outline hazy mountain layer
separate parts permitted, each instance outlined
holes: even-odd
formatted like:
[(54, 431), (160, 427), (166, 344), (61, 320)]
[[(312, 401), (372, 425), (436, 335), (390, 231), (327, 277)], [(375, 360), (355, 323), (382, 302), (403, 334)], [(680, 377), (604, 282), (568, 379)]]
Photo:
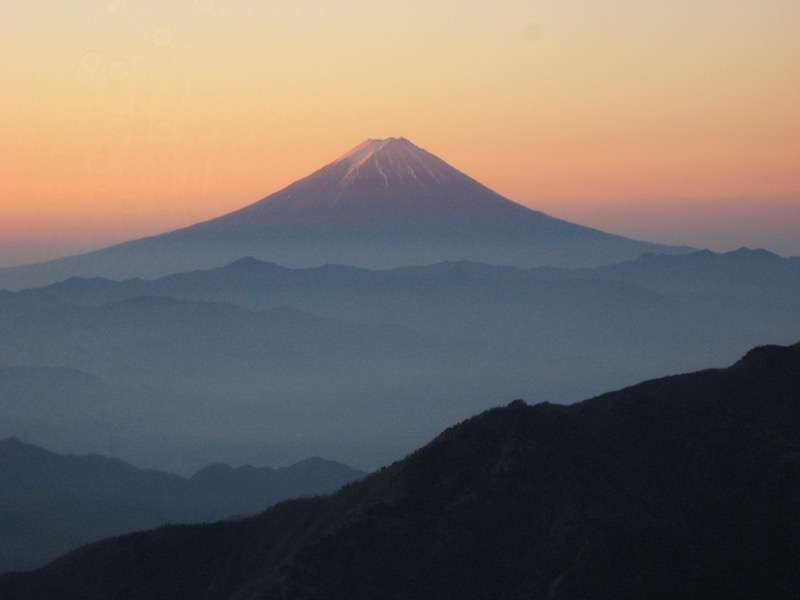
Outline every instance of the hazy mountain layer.
[(533, 599), (626, 598), (794, 598), (800, 583), (800, 559), (796, 551), (800, 528), (800, 344), (789, 347), (760, 347), (731, 367), (654, 380), (570, 406), (514, 402), (505, 408), (491, 410), (449, 429), (413, 455), (326, 498), (285, 503), (244, 521), (207, 526), (173, 527), (123, 537), (83, 548), (34, 573), (0, 577), (2, 598), (225, 598), (529, 598)]
[[(501, 268), (466, 262), (376, 271), (333, 265), (312, 269), (290, 269), (248, 257), (217, 269), (176, 274), (155, 280), (134, 279), (117, 282), (101, 278), (72, 280), (16, 294), (0, 293), (0, 299), (40, 302), (49, 299), (90, 306), (144, 296), (162, 296), (182, 300), (232, 303), (255, 310), (281, 306), (288, 306), (334, 318), (382, 324), (392, 323), (430, 332), (434, 330), (462, 336), (469, 325), (460, 309), (471, 304), (476, 314), (489, 315), (502, 297), (517, 296), (520, 306), (515, 310), (531, 312), (551, 310), (546, 297), (569, 292), (574, 296), (598, 294), (604, 302), (612, 299), (605, 294), (618, 294), (607, 309), (634, 303), (637, 294), (650, 293), (671, 297), (721, 315), (729, 313), (733, 329), (738, 323), (754, 323), (780, 331), (788, 324), (785, 320), (800, 299), (800, 257), (783, 258), (766, 251), (743, 249), (719, 255), (706, 250), (680, 256), (646, 254), (636, 260), (591, 269)], [(493, 327), (500, 338), (519, 330), (518, 318), (512, 328)], [(574, 321), (581, 316), (566, 312), (562, 321)], [(483, 325), (478, 335), (485, 335), (490, 328)]]
[(525, 266), (574, 266), (597, 265), (635, 258), (645, 252), (685, 253), (688, 249), (640, 242), (557, 219), (508, 200), (403, 138), (368, 140), (334, 162), (262, 200), (231, 213), (186, 228), (125, 243), (91, 253), (29, 266), (0, 269), (0, 288), (15, 289), (54, 282), (73, 276), (101, 276), (117, 279), (132, 277), (153, 277), (176, 272), (220, 266), (247, 255), (292, 267), (307, 267), (335, 263), (374, 268), (420, 265), (453, 260), (470, 260), (492, 264)]
[[(90, 405), (84, 420), (105, 420), (112, 433), (121, 427), (144, 433), (140, 443), (164, 435), (185, 439), (215, 438), (223, 442), (246, 440), (290, 449), (281, 455), (295, 460), (311, 454), (358, 457), (358, 465), (379, 465), (397, 455), (429, 426), (424, 419), (445, 423), (469, 408), (472, 398), (458, 404), (437, 397), (456, 398), (474, 385), (483, 390), (488, 383), (480, 381), (479, 370), (498, 363), (479, 341), (446, 340), (390, 325), (374, 326), (322, 318), (288, 308), (274, 308), (256, 312), (228, 304), (180, 301), (159, 297), (141, 297), (93, 307), (57, 303), (0, 303), (0, 322), (5, 333), (0, 340), (0, 364), (53, 367), (76, 370), (101, 377), (114, 391), (96, 412)], [(464, 367), (472, 365), (476, 374), (465, 379)], [(48, 395), (61, 402), (57, 389)], [(37, 423), (47, 419), (47, 413), (38, 414)], [(169, 455), (161, 458), (170, 461), (181, 458)]]
[(211, 465), (186, 478), (154, 470), (140, 470), (119, 460), (96, 455), (64, 456), (9, 438), (0, 442), (0, 572), (38, 567), (67, 551), (93, 540), (170, 523), (205, 522), (256, 513), (281, 500), (332, 492), (346, 483), (362, 477), (364, 473), (335, 462), (314, 458), (280, 469), (245, 467), (235, 469), (223, 464)]
[[(213, 460), (290, 462), (316, 453), (370, 470), (403, 455), (448, 424), (509, 398), (568, 402), (659, 374), (660, 369), (682, 372), (728, 363), (746, 348), (763, 343), (787, 343), (800, 337), (800, 261), (746, 250), (722, 255), (703, 252), (679, 257), (648, 256), (615, 267), (580, 270), (498, 268), (464, 262), (377, 272), (349, 267), (289, 269), (247, 258), (220, 269), (176, 275), (153, 281), (70, 280), (47, 288), (0, 294), (0, 365), (24, 365), (29, 370), (0, 371), (0, 435), (14, 435), (67, 452), (109, 452), (140, 465), (188, 473)], [(84, 378), (69, 382), (54, 367), (83, 372)]]

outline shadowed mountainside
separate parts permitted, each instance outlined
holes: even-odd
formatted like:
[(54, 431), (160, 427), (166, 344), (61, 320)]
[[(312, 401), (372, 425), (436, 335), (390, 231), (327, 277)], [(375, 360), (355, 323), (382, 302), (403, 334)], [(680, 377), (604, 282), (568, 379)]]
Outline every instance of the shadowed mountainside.
[(57, 454), (11, 438), (0, 441), (0, 572), (38, 567), (67, 551), (93, 540), (170, 523), (207, 522), (230, 517), (256, 513), (281, 500), (332, 492), (346, 483), (362, 477), (364, 473), (334, 462), (315, 457), (281, 469), (246, 467), (235, 468), (222, 464), (211, 465), (186, 478), (159, 471), (138, 469), (120, 460), (97, 455), (69, 456)]
[(37, 597), (84, 598), (377, 598), (699, 598), (794, 598), (800, 582), (800, 460), (800, 345), (759, 347), (731, 367), (657, 379), (570, 406), (515, 403), (480, 414), (450, 429), (407, 458), (328, 497), (282, 503), (258, 516), (234, 523), (164, 528), (89, 545), (38, 571), (0, 577), (0, 595), (7, 599)]

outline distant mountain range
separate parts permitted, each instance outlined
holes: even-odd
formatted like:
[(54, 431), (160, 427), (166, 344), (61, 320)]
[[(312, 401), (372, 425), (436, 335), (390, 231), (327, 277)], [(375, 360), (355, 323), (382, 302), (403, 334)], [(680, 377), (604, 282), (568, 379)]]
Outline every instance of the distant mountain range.
[(103, 599), (164, 598), (248, 599), (263, 598), (520, 598), (558, 600), (589, 598), (757, 598), (794, 599), (800, 586), (800, 403), (800, 345), (757, 347), (731, 367), (657, 379), (569, 406), (513, 402), (504, 408), (492, 409), (449, 429), (414, 454), (328, 497), (287, 502), (245, 520), (210, 525), (167, 527), (86, 546), (33, 573), (0, 576), (0, 596), (6, 600), (21, 598)]
[(120, 460), (97, 455), (69, 456), (53, 453), (10, 437), (0, 443), (0, 572), (38, 567), (71, 549), (102, 538), (171, 523), (207, 522), (253, 514), (282, 500), (331, 492), (366, 474), (335, 462), (314, 458), (280, 469), (246, 467), (234, 468), (224, 464), (211, 465), (186, 478), (159, 471), (138, 469)]
[(290, 267), (310, 267), (336, 263), (372, 268), (384, 268), (466, 260), (500, 265), (531, 266), (591, 266), (633, 259), (645, 252), (684, 253), (691, 249), (632, 240), (560, 220), (510, 201), (403, 138), (366, 141), (332, 163), (264, 199), (229, 214), (168, 233), (132, 241), (90, 253), (32, 265), (0, 269), (0, 288), (17, 289), (54, 282), (73, 276), (101, 276), (115, 279), (162, 276), (170, 273), (221, 266), (248, 255)]
[(646, 255), (619, 265), (587, 269), (522, 269), (461, 262), (378, 271), (339, 266), (295, 270), (250, 258), (216, 269), (172, 275), (156, 280), (73, 279), (42, 288), (0, 294), (0, 436), (17, 436), (67, 453), (112, 452), (138, 465), (188, 474), (211, 461), (249, 462), (256, 458), (285, 464), (316, 453), (365, 469), (374, 469), (418, 446), (444, 427), (506, 398), (569, 402), (657, 375), (664, 369), (679, 373), (729, 362), (748, 347), (765, 343), (786, 344), (800, 337), (800, 259), (787, 259), (762, 251), (741, 250), (723, 255), (703, 251), (681, 256)]

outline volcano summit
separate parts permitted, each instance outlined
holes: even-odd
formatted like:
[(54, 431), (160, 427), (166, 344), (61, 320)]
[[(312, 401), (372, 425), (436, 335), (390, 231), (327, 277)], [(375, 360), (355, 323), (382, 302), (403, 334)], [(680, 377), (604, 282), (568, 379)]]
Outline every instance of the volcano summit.
[(644, 252), (679, 253), (687, 249), (632, 240), (560, 220), (510, 201), (402, 137), (366, 141), (326, 166), (270, 196), (237, 211), (172, 232), (131, 241), (94, 252), (38, 264), (0, 270), (0, 287), (16, 288), (52, 282), (70, 276), (153, 277), (179, 271), (218, 266), (248, 255), (292, 267), (309, 267), (333, 262), (371, 268), (384, 268), (459, 260), (526, 267), (541, 266), (591, 266), (636, 258)]

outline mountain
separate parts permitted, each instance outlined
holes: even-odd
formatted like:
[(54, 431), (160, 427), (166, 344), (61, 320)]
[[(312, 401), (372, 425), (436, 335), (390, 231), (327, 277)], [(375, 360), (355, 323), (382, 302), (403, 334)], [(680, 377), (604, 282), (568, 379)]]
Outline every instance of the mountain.
[[(460, 307), (473, 302), (475, 312), (490, 316), (494, 306), (509, 304), (501, 299), (513, 290), (532, 312), (549, 310), (535, 299), (549, 289), (571, 290), (574, 295), (596, 295), (611, 314), (614, 306), (598, 287), (626, 292), (631, 296), (647, 291), (693, 304), (692, 311), (713, 309), (730, 315), (726, 328), (735, 328), (735, 323), (759, 323), (773, 332), (785, 329), (800, 298), (800, 257), (784, 258), (766, 251), (745, 249), (719, 254), (706, 250), (680, 255), (645, 254), (635, 260), (599, 267), (579, 269), (493, 267), (477, 263), (459, 262), (378, 271), (335, 265), (305, 269), (292, 269), (246, 257), (220, 268), (175, 274), (153, 280), (131, 279), (119, 282), (100, 278), (74, 278), (49, 286), (12, 293), (0, 291), (0, 300), (40, 303), (49, 299), (90, 306), (143, 296), (163, 296), (180, 300), (230, 303), (256, 310), (285, 305), (331, 318), (396, 324), (430, 332), (448, 328), (450, 335), (469, 327), (464, 318), (455, 318)], [(563, 314), (561, 320), (579, 319), (579, 315)], [(513, 329), (518, 331), (519, 323), (516, 319)], [(491, 327), (498, 334), (503, 328)]]
[(560, 220), (511, 202), (402, 137), (366, 141), (332, 163), (264, 199), (229, 214), (168, 233), (132, 241), (98, 251), (39, 264), (0, 269), (0, 288), (19, 289), (61, 280), (71, 276), (101, 276), (113, 278), (154, 277), (181, 271), (220, 266), (247, 255), (292, 267), (305, 267), (336, 263), (373, 268), (420, 265), (453, 260), (469, 260), (493, 264), (526, 266), (552, 265), (571, 266), (604, 264), (634, 258), (645, 252), (682, 253), (689, 249), (636, 241)]
[(223, 464), (211, 465), (186, 478), (159, 471), (138, 469), (120, 460), (97, 455), (77, 456), (60, 455), (9, 437), (0, 441), (0, 541), (0, 572), (38, 567), (69, 550), (98, 539), (170, 523), (211, 521), (258, 512), (279, 501), (331, 492), (365, 474), (339, 463), (315, 458), (281, 469), (242, 467), (236, 469)]
[(0, 576), (0, 595), (5, 599), (45, 597), (96, 599), (200, 597), (210, 599), (291, 598), (521, 598), (567, 600), (583, 598), (794, 598), (800, 583), (800, 460), (800, 345), (757, 347), (731, 367), (657, 379), (569, 406), (515, 402), (483, 413), (449, 429), (414, 454), (328, 497), (282, 503), (252, 518), (213, 525), (169, 527), (85, 546), (36, 572)]
[[(76, 370), (99, 378), (114, 390), (102, 407), (105, 422), (143, 433), (137, 443), (149, 443), (153, 436), (234, 444), (238, 439), (276, 446), (289, 461), (316, 454), (370, 469), (409, 450), (412, 443), (429, 433), (429, 422), (447, 423), (473, 412), (472, 397), (460, 402), (451, 401), (470, 389), (486, 389), (481, 373), (498, 363), (478, 340), (449, 339), (387, 324), (373, 325), (325, 318), (283, 306), (254, 311), (230, 304), (180, 301), (169, 298), (144, 296), (90, 307), (57, 302), (0, 302), (0, 365)], [(21, 395), (11, 390), (17, 400), (1, 401), (20, 420), (33, 416), (20, 405)], [(171, 470), (188, 468), (172, 463), (184, 457), (167, 455)], [(57, 388), (46, 396), (62, 405)], [(46, 410), (39, 415), (39, 423), (48, 417)], [(86, 421), (94, 414), (87, 406)], [(506, 371), (498, 365), (496, 377)], [(22, 436), (23, 431), (5, 433)]]
[(581, 271), (591, 277), (601, 276), (605, 278), (634, 283), (654, 290), (679, 294), (683, 296), (706, 297), (717, 295), (756, 298), (769, 296), (776, 299), (797, 293), (800, 289), (800, 257), (784, 258), (762, 249), (741, 248), (735, 251), (720, 254), (704, 250), (680, 256), (645, 254), (635, 260)]
[(571, 402), (655, 376), (728, 364), (747, 348), (764, 343), (785, 344), (800, 338), (800, 262), (756, 250), (719, 254), (703, 252), (680, 256), (647, 256), (611, 267), (588, 269), (526, 269), (459, 262), (379, 271), (340, 266), (294, 269), (245, 258), (224, 267), (145, 280), (72, 279), (42, 288), (0, 294), (0, 436), (17, 436), (59, 451), (109, 453), (139, 465), (188, 474), (213, 461), (288, 463), (319, 454), (369, 471), (404, 455), (446, 427), (507, 398), (524, 397), (532, 401)]

